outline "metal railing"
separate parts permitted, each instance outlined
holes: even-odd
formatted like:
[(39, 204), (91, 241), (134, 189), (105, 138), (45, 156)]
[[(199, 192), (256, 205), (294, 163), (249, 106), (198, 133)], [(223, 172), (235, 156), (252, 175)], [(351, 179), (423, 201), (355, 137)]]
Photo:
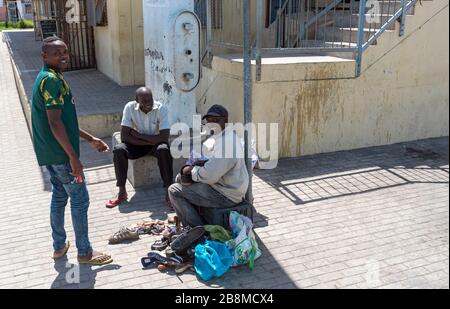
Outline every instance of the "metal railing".
[[(385, 32), (394, 30), (396, 21), (400, 22), (400, 35), (404, 35), (406, 17), (411, 11), (418, 0), (268, 0), (252, 0), (256, 5), (256, 10), (251, 10), (256, 21), (251, 26), (251, 34), (253, 54), (258, 66), (256, 79), (260, 79), (260, 71), (261, 59), (264, 54), (315, 53), (349, 53), (356, 61), (356, 75), (360, 76), (363, 53), (368, 47), (377, 43), (377, 39)], [(206, 10), (203, 18), (206, 28), (204, 50), (210, 60), (214, 51), (221, 52), (225, 50), (242, 50), (243, 46), (243, 0), (196, 0), (196, 6), (203, 5)], [(217, 20), (219, 15), (221, 19), (220, 28), (213, 24)], [(221, 1), (220, 8), (217, 2)]]

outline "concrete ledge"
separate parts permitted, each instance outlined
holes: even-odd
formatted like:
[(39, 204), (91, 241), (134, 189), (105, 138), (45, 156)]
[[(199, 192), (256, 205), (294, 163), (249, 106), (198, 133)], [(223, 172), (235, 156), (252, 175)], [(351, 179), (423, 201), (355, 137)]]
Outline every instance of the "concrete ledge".
[[(287, 56), (280, 56), (265, 54), (262, 64), (262, 80), (258, 82), (255, 81), (256, 73), (256, 62), (252, 61), (253, 78), (255, 83), (298, 81), (332, 79), (351, 79), (355, 78), (355, 66), (356, 62), (354, 60), (331, 56), (317, 56), (309, 55)], [(235, 78), (242, 79), (243, 73), (243, 62), (242, 55), (233, 54), (225, 55), (215, 56), (212, 64), (213, 70), (231, 76)]]

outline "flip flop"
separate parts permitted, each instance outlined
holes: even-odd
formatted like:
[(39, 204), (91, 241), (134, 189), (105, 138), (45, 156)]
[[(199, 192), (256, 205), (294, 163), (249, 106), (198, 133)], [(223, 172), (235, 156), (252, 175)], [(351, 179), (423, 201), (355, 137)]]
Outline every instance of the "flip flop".
[(154, 260), (155, 260), (155, 262), (164, 264), (168, 266), (178, 266), (183, 263), (183, 259), (180, 257), (165, 257), (160, 254), (156, 252), (151, 252), (149, 253), (148, 254), (148, 258)]
[(145, 269), (146, 268), (147, 268), (153, 265), (157, 260), (155, 257), (145, 257), (141, 259), (141, 263)]
[(86, 261), (78, 259), (79, 264), (82, 265), (102, 266), (105, 265), (112, 263), (113, 261), (112, 257), (106, 254), (101, 254), (98, 256), (94, 257), (90, 260)]
[(112, 209), (120, 205), (128, 200), (128, 196), (124, 196), (126, 197), (118, 197), (114, 199), (112, 199), (106, 202), (106, 208)]
[(67, 254), (70, 247), (70, 242), (67, 242), (66, 247), (65, 245), (64, 251), (60, 254), (62, 255), (56, 255), (54, 252), (52, 259), (57, 260), (61, 259), (62, 258)]

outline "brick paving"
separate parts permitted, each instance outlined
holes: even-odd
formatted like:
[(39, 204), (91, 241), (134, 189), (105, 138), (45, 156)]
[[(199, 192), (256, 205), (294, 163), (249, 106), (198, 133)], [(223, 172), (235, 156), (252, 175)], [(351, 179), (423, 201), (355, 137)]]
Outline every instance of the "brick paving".
[[(121, 226), (149, 218), (166, 219), (168, 215), (163, 204), (164, 192), (160, 188), (136, 191), (129, 187), (131, 199), (128, 204), (114, 210), (104, 209), (103, 202), (115, 194), (114, 175), (110, 155), (96, 154), (83, 143), (82, 160), (85, 164), (91, 198), (90, 217), (90, 237), (95, 248), (113, 254), (114, 264), (103, 267), (79, 267), (80, 282), (72, 284), (70, 280), (76, 261), (75, 249), (70, 250), (68, 259), (55, 263), (49, 258), (52, 250), (49, 220), (50, 187), (47, 174), (38, 167), (15, 85), (7, 48), (4, 42), (0, 42), (0, 136), (0, 185), (2, 196), (0, 211), (0, 288), (296, 288), (449, 288), (449, 190), (448, 138), (439, 138), (381, 147), (326, 154), (295, 159), (282, 160), (277, 170), (256, 172), (254, 179), (255, 206), (258, 213), (255, 219), (256, 232), (263, 254), (252, 271), (244, 267), (232, 269), (222, 278), (207, 283), (200, 281), (192, 272), (179, 276), (141, 268), (140, 257), (145, 256), (156, 237), (146, 236), (133, 243), (114, 246), (107, 245), (107, 238)], [(68, 206), (66, 223), (69, 241), (74, 242)]]

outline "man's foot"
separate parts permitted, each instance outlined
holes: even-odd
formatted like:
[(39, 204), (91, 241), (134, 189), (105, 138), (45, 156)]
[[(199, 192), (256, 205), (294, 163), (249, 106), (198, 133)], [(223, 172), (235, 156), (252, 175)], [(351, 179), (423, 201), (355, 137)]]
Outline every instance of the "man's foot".
[(78, 260), (79, 264), (95, 266), (100, 266), (109, 264), (113, 262), (113, 260), (111, 256), (110, 255), (97, 252), (93, 251), (92, 253), (87, 256), (80, 257), (79, 255)]
[(66, 246), (63, 248), (57, 251), (55, 251), (52, 258), (55, 260), (56, 260), (60, 259), (66, 255), (70, 247), (70, 242), (67, 242)]
[(120, 195), (119, 193), (118, 197), (117, 197), (106, 202), (106, 207), (110, 209), (112, 209), (120, 205), (128, 200), (128, 198), (127, 194), (123, 195)]

